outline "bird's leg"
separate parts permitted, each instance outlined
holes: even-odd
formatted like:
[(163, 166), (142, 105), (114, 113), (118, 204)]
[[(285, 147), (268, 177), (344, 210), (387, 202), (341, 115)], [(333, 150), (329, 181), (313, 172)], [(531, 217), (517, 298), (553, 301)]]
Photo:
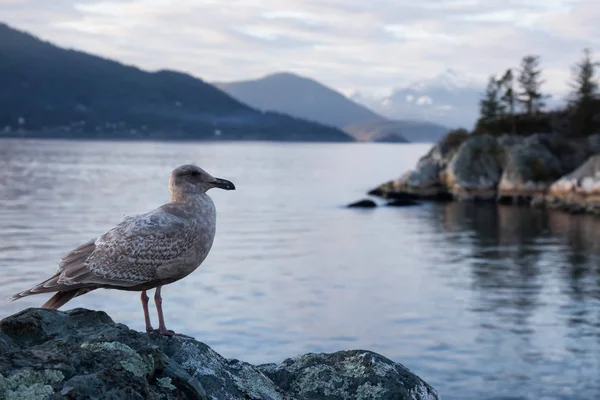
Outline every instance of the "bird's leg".
[(193, 338), (182, 334), (178, 334), (172, 331), (167, 329), (165, 323), (162, 308), (161, 286), (158, 286), (155, 291), (155, 295), (154, 297), (155, 303), (157, 310), (159, 322), (159, 328), (153, 331), (164, 335), (171, 336), (178, 336), (188, 338)]
[(153, 332), (154, 330), (151, 324), (148, 307), (149, 299), (145, 290), (141, 292), (141, 298), (144, 314), (146, 329), (147, 332)]
[(174, 332), (166, 329), (162, 308), (161, 286), (157, 286), (155, 292), (154, 299), (158, 315), (159, 327), (157, 331), (162, 334), (169, 335), (173, 335)]

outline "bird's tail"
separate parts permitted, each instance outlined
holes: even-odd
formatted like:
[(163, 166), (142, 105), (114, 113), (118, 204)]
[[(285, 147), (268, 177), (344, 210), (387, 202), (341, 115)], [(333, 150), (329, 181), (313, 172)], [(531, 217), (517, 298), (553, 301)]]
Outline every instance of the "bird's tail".
[(59, 291), (53, 296), (45, 303), (40, 307), (46, 309), (57, 309), (59, 308), (78, 295), (79, 289), (73, 289), (75, 290), (63, 291)]
[[(41, 308), (50, 309), (57, 309), (59, 308), (75, 297), (79, 296), (95, 289), (96, 288), (76, 288), (69, 290), (57, 291), (47, 302), (43, 304)], [(13, 295), (8, 298), (9, 301), (14, 301), (27, 296), (32, 295), (43, 293), (50, 291), (51, 290), (39, 290), (37, 286), (35, 287)]]

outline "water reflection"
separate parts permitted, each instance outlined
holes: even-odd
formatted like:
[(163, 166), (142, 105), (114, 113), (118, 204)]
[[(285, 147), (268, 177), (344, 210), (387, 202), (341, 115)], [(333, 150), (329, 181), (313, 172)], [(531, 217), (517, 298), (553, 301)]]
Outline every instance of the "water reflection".
[[(491, 368), (485, 380), (532, 380), (529, 370), (536, 368), (539, 379), (552, 379), (556, 382), (564, 381), (566, 386), (549, 398), (597, 398), (600, 394), (600, 363), (598, 355), (600, 348), (600, 219), (588, 216), (574, 216), (558, 212), (510, 206), (462, 203), (443, 204), (443, 222), (441, 227), (447, 233), (446, 238), (454, 246), (470, 248), (468, 262), (474, 295), (471, 310), (478, 317), (480, 329), (477, 339), (483, 349), (491, 352), (483, 357), (493, 362), (500, 352), (512, 361), (504, 368)], [(567, 368), (558, 376), (550, 377), (553, 366)], [(500, 396), (514, 395), (514, 389), (507, 389), (505, 393), (494, 393)], [(525, 398), (541, 398), (539, 392)]]
[[(458, 246), (470, 246), (472, 260), (471, 267), (473, 288), (483, 296), (482, 301), (486, 303), (482, 309), (491, 310), (510, 307), (524, 312), (533, 308), (541, 301), (538, 297), (542, 288), (553, 277), (559, 277), (561, 292), (571, 297), (576, 302), (600, 300), (600, 219), (589, 216), (568, 214), (525, 207), (462, 203), (450, 203), (443, 206), (443, 229), (448, 233), (447, 240)], [(501, 296), (508, 290), (511, 295)]]
[[(166, 173), (175, 165), (194, 160), (240, 185), (234, 196), (214, 193), (219, 212), (219, 232), (207, 263), (200, 270), (165, 290), (165, 305), (172, 329), (196, 336), (227, 357), (238, 357), (251, 362), (276, 362), (299, 353), (366, 347), (403, 363), (435, 386), (446, 400), (493, 399), (600, 399), (600, 219), (519, 207), (461, 203), (427, 204), (419, 207), (348, 210), (338, 206), (361, 195), (375, 183), (389, 178), (390, 170), (409, 169), (426, 149), (401, 145), (161, 144), (18, 141), (0, 141), (0, 298), (37, 283), (56, 268), (56, 260), (69, 249), (117, 224), (123, 215), (151, 209), (167, 200)], [(137, 296), (117, 291), (98, 291), (74, 300), (73, 307), (104, 308), (114, 319), (136, 329), (144, 328)], [(2, 316), (42, 303), (43, 297), (30, 297), (14, 303), (0, 302)]]

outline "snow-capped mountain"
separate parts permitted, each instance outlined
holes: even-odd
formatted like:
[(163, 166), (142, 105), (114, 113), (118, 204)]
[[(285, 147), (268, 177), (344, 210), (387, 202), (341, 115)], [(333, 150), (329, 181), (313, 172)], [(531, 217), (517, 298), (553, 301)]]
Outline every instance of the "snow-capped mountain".
[(394, 89), (389, 95), (381, 97), (356, 92), (350, 97), (355, 101), (365, 105), (383, 116), (394, 119), (419, 119), (452, 127), (459, 127), (472, 128), (478, 116), (478, 104), (486, 85), (467, 75), (449, 69), (430, 79), (411, 83), (406, 86)]

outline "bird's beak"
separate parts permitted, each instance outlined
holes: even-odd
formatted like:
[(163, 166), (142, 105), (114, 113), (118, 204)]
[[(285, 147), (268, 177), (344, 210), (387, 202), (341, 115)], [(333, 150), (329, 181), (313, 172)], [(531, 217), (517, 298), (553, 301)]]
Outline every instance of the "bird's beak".
[(225, 190), (235, 190), (235, 185), (230, 181), (224, 179), (216, 178), (213, 182), (214, 186)]

